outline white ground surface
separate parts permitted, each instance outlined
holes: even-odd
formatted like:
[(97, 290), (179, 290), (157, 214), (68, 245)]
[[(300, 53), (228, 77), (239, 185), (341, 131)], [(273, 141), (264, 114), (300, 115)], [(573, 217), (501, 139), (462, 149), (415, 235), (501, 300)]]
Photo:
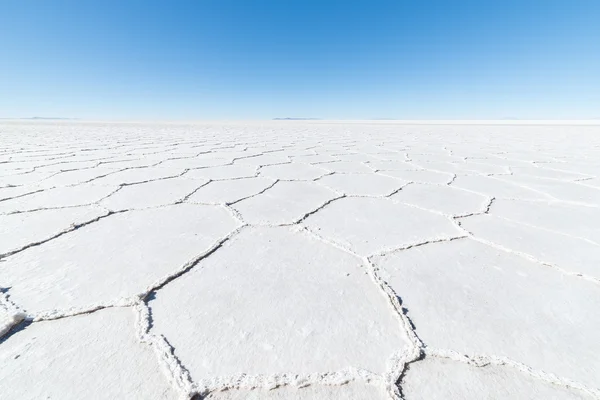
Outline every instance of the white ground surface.
[(0, 124), (0, 399), (313, 399), (600, 399), (600, 126), (573, 125), (441, 124), (294, 122), (169, 124), (5, 121)]

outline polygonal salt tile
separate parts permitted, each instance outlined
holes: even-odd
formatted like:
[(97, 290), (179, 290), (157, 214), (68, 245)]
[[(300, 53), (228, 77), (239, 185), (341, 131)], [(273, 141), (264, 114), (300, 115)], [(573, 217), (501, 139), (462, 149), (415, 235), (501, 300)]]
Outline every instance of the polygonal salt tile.
[(600, 188), (595, 188), (572, 182), (568, 182), (551, 179), (538, 178), (525, 176), (504, 176), (502, 179), (512, 183), (522, 185), (541, 192), (546, 193), (550, 196), (565, 201), (578, 202), (595, 206), (600, 205)]
[(440, 152), (432, 149), (428, 154), (419, 154), (415, 152), (413, 154), (411, 151), (411, 159), (417, 162), (426, 162), (424, 163), (435, 162), (440, 164), (461, 163), (465, 161), (460, 157), (447, 154), (447, 152)]
[(202, 187), (186, 200), (191, 203), (227, 204), (233, 203), (257, 194), (272, 186), (275, 181), (274, 180), (258, 177), (231, 180), (213, 181)]
[(396, 171), (400, 171), (413, 170), (415, 167), (410, 164), (403, 158), (396, 160), (380, 160), (372, 161), (366, 164), (371, 168), (375, 170)]
[(218, 166), (207, 168), (194, 169), (189, 171), (184, 175), (186, 178), (197, 179), (226, 180), (230, 179), (254, 177), (257, 172), (256, 167), (249, 165), (240, 165), (234, 164), (232, 165)]
[(14, 186), (33, 185), (38, 183), (43, 180), (48, 178), (57, 172), (31, 171), (33, 172), (15, 174), (6, 176), (0, 176), (0, 186)]
[(366, 160), (365, 162), (368, 166), (371, 162), (380, 160), (387, 161), (408, 161), (407, 155), (403, 152), (395, 151), (390, 149), (389, 151), (385, 150), (372, 155), (374, 157), (370, 160)]
[(21, 174), (31, 173), (35, 171), (36, 164), (32, 165), (25, 163), (7, 162), (9, 163), (4, 163), (0, 164), (0, 177), (4, 177)]
[[(361, 163), (365, 163), (380, 160), (379, 158), (372, 155), (365, 154), (359, 153), (353, 153), (346, 151), (345, 154), (339, 154), (334, 157), (343, 162)], [(353, 147), (353, 145), (350, 146)], [(343, 171), (338, 171), (341, 172)]]
[(453, 174), (422, 170), (383, 170), (378, 172), (378, 174), (389, 176), (402, 179), (408, 182), (412, 182), (436, 184), (446, 184), (453, 178)]
[(207, 181), (204, 182), (196, 180), (183, 178), (171, 178), (160, 180), (125, 186), (115, 193), (101, 201), (99, 205), (113, 211), (124, 210), (130, 210), (161, 206), (172, 204), (183, 199)]
[(320, 163), (325, 162), (336, 161), (336, 158), (333, 157), (329, 155), (323, 154), (311, 154), (309, 155), (291, 156), (294, 162), (313, 163)]
[(519, 222), (536, 226), (542, 228), (590, 240), (596, 243), (600, 244), (600, 207), (589, 207), (560, 203), (551, 203), (547, 204), (536, 202), (532, 202), (505, 200), (499, 199), (494, 202), (491, 208), (491, 215), (509, 219)]
[(509, 198), (529, 200), (549, 200), (553, 199), (548, 194), (529, 188), (510, 183), (493, 177), (481, 176), (458, 176), (452, 184), (452, 186), (480, 193), (491, 197), (502, 198)]
[(495, 166), (507, 167), (511, 169), (513, 168), (535, 168), (531, 161), (523, 161), (507, 158), (500, 158), (496, 156), (489, 155), (491, 156), (486, 158), (476, 157), (471, 157), (472, 159), (467, 161), (472, 161), (482, 164), (497, 165)]
[(426, 359), (410, 364), (401, 384), (403, 395), (408, 399), (436, 400), (457, 399), (471, 400), (490, 399), (506, 400), (519, 399), (585, 400), (590, 398), (576, 390), (558, 386), (543, 381), (511, 367), (490, 365), (483, 367), (472, 366), (464, 363), (442, 358), (426, 357)]
[(287, 156), (295, 162), (307, 162), (300, 159), (298, 159), (295, 157), (314, 156), (315, 152), (312, 150), (297, 148), (295, 144), (291, 143), (288, 145), (284, 145), (282, 146), (286, 156)]
[(505, 166), (501, 166), (482, 163), (471, 161), (467, 161), (462, 163), (457, 164), (466, 171), (475, 172), (481, 174), (509, 174), (510, 170)]
[(94, 185), (105, 186), (115, 186), (123, 184), (129, 184), (140, 183), (155, 180), (179, 176), (184, 170), (179, 168), (143, 167), (145, 168), (136, 168), (119, 171), (91, 181), (90, 183)]
[(382, 374), (392, 353), (405, 349), (407, 341), (393, 310), (384, 295), (370, 277), (360, 259), (314, 238), (307, 233), (285, 227), (271, 228), (263, 227), (244, 230), (202, 261), (191, 271), (167, 285), (156, 293), (156, 298), (149, 303), (153, 317), (153, 331), (164, 335), (177, 350), (178, 356), (195, 379), (213, 376), (228, 376), (243, 373), (252, 375), (289, 372), (301, 374), (341, 370), (352, 366)]
[(281, 153), (273, 153), (271, 154), (267, 153), (253, 157), (243, 158), (236, 160), (236, 164), (244, 164), (254, 166), (262, 166), (279, 164), (288, 163), (291, 161), (289, 157), (286, 156)]
[(0, 187), (0, 201), (7, 200), (13, 198), (19, 197), (33, 193), (42, 190), (41, 188), (35, 186), (31, 186), (27, 185), (28, 186), (14, 186)]
[(430, 161), (432, 162), (410, 162), (414, 165), (420, 168), (437, 172), (453, 174), (466, 175), (476, 174), (476, 173), (465, 168), (462, 163), (440, 162)]
[(382, 146), (390, 151), (392, 151), (397, 154), (400, 153), (404, 152), (409, 150), (410, 146), (404, 141), (403, 140), (397, 141), (393, 140), (395, 141), (391, 141), (383, 143)]
[(14, 177), (24, 177), (28, 175), (50, 176), (59, 172), (55, 169), (49, 168), (45, 168), (46, 164), (53, 163), (53, 161), (38, 160), (40, 161), (25, 162), (17, 163), (12, 162), (9, 164), (0, 165), (0, 176), (7, 177), (13, 176)]
[(231, 141), (227, 141), (229, 142), (224, 142), (220, 144), (217, 146), (211, 146), (211, 151), (213, 152), (230, 154), (231, 153), (235, 154), (242, 153), (245, 151), (246, 146), (239, 144), (237, 144)]
[(445, 239), (463, 235), (463, 232), (444, 216), (405, 205), (395, 203), (389, 200), (372, 198), (343, 198), (337, 200), (318, 212), (308, 217), (304, 223), (309, 229), (346, 247), (364, 256), (380, 251), (433, 240)]
[(548, 162), (536, 164), (543, 168), (555, 169), (561, 171), (593, 176), (597, 176), (600, 172), (600, 165), (596, 164), (592, 162), (577, 162), (572, 161), (568, 162)]
[(266, 166), (260, 168), (260, 176), (268, 177), (277, 179), (288, 180), (312, 180), (329, 173), (327, 170), (312, 165), (293, 162), (294, 163)]
[(187, 158), (167, 160), (161, 163), (160, 166), (164, 168), (185, 169), (197, 169), (228, 165), (233, 161), (233, 157), (229, 156), (226, 157), (222, 154), (207, 153), (193, 158)]
[(287, 224), (292, 223), (318, 208), (328, 201), (333, 199), (338, 196), (329, 189), (312, 182), (288, 182), (282, 181), (258, 195), (241, 201), (235, 204), (234, 208), (240, 212), (246, 222), (256, 224), (264, 223), (269, 224)]
[(109, 195), (115, 191), (117, 187), (106, 187), (87, 184), (83, 184), (77, 186), (53, 188), (21, 197), (0, 202), (0, 213), (22, 212), (46, 208), (69, 207), (88, 205), (95, 203)]
[(70, 399), (77, 400), (89, 398), (100, 399), (178, 399), (178, 394), (170, 386), (160, 367), (155, 355), (149, 346), (138, 342), (134, 328), (135, 319), (131, 309), (115, 308), (53, 321), (36, 322), (8, 337), (0, 347), (0, 379), (2, 386), (0, 397), (8, 399)]
[(90, 221), (108, 213), (99, 207), (89, 206), (91, 207), (72, 208), (34, 211), (30, 212), (5, 215), (0, 215), (0, 255), (14, 252), (28, 246), (50, 238), (68, 229), (72, 229), (73, 225), (77, 225)]
[(391, 197), (393, 200), (414, 205), (452, 215), (463, 215), (482, 211), (489, 201), (485, 196), (445, 185), (411, 184), (405, 187)]
[(390, 398), (385, 391), (375, 385), (356, 382), (352, 382), (341, 385), (312, 385), (300, 388), (284, 386), (273, 389), (262, 389), (258, 388), (251, 390), (230, 390), (210, 393), (205, 399), (224, 400), (329, 400), (333, 399), (340, 400), (363, 400), (370, 399), (375, 400), (379, 399), (382, 400)]
[(543, 151), (532, 149), (527, 149), (523, 150), (512, 150), (505, 154), (506, 158), (513, 160), (523, 161), (529, 163), (529, 165), (538, 163), (542, 164), (547, 163), (551, 163), (557, 161), (553, 156), (548, 154), (544, 154)]
[[(138, 159), (138, 157), (132, 156), (120, 156), (118, 157), (109, 159), (109, 160), (102, 161), (101, 165), (106, 165), (117, 168), (121, 169), (125, 169), (127, 168), (144, 170), (150, 168), (152, 171), (152, 167), (159, 162), (155, 159), (148, 157), (143, 158), (145, 159)], [(125, 173), (124, 177), (128, 177), (130, 175)], [(138, 180), (137, 176), (131, 175), (131, 176)]]
[(86, 307), (99, 302), (106, 302), (138, 294), (158, 280), (177, 271), (195, 257), (206, 251), (219, 240), (234, 230), (238, 225), (226, 210), (220, 207), (182, 204), (181, 205), (116, 214), (61, 236), (40, 246), (34, 247), (5, 259), (3, 263), (3, 285), (11, 288), (11, 298), (30, 312), (73, 307)]
[(93, 168), (67, 171), (56, 174), (38, 183), (39, 187), (45, 188), (74, 185), (78, 184), (107, 175), (116, 171), (115, 167), (111, 167), (107, 165), (103, 165)]
[(514, 250), (528, 254), (543, 262), (549, 263), (571, 272), (581, 273), (600, 278), (600, 246), (578, 238), (522, 224), (490, 215), (477, 215), (459, 220), (461, 226), (475, 236)]
[(83, 161), (85, 160), (66, 162), (57, 162), (54, 159), (50, 164), (38, 167), (36, 170), (41, 170), (51, 172), (61, 172), (76, 171), (86, 169), (91, 169), (95, 167), (99, 164), (99, 161)]
[(545, 178), (549, 178), (563, 180), (574, 180), (589, 177), (589, 175), (575, 173), (564, 171), (557, 170), (553, 169), (544, 168), (544, 164), (537, 166), (532, 165), (528, 167), (511, 167), (511, 171), (517, 176), (522, 175), (532, 176), (536, 177)]
[(504, 356), (537, 369), (589, 385), (597, 385), (597, 377), (600, 370), (600, 359), (596, 356), (600, 351), (600, 343), (597, 339), (597, 332), (600, 327), (600, 314), (588, 311), (600, 307), (600, 293), (596, 285), (577, 277), (566, 276), (553, 269), (469, 239), (461, 239), (452, 241), (428, 244), (373, 259), (375, 264), (381, 268), (383, 277), (401, 297), (419, 336), (429, 347), (454, 350), (462, 354), (478, 354)]
[(332, 143), (319, 143), (315, 145), (314, 150), (318, 152), (318, 154), (331, 156), (338, 160), (338, 156), (347, 156), (350, 151), (343, 147)]
[(126, 151), (126, 156), (137, 156), (137, 158), (142, 160), (147, 161), (147, 157), (155, 158), (164, 159), (171, 157), (192, 157), (197, 153), (189, 154), (180, 154), (173, 150), (170, 146), (166, 146), (163, 144), (150, 145), (152, 146), (140, 144), (135, 147), (128, 148)]
[(408, 182), (398, 179), (374, 173), (364, 174), (342, 174), (336, 173), (319, 179), (318, 182), (338, 192), (348, 195), (377, 196), (386, 196), (399, 189)]
[(374, 171), (364, 164), (360, 162), (344, 161), (336, 161), (330, 162), (317, 164), (317, 166), (325, 169), (330, 172), (347, 173), (371, 173)]

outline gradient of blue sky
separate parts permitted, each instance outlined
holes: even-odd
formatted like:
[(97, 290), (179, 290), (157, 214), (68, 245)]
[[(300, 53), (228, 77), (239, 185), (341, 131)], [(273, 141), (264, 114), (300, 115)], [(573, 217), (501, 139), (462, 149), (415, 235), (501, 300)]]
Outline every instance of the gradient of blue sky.
[(0, 0), (0, 117), (47, 116), (130, 119), (259, 119), (286, 116), (363, 119), (384, 117), (408, 119), (549, 118), (600, 118), (600, 0), (472, 0), (318, 1), (274, 0), (122, 1)]

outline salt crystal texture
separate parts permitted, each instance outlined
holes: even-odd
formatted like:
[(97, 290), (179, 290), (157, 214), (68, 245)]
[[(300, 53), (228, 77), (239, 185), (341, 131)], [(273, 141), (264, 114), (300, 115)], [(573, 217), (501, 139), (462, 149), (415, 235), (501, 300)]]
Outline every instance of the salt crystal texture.
[(0, 399), (312, 399), (600, 399), (600, 127), (598, 122), (496, 121), (295, 121), (184, 123), (110, 123), (75, 121), (3, 121), (0, 125)]

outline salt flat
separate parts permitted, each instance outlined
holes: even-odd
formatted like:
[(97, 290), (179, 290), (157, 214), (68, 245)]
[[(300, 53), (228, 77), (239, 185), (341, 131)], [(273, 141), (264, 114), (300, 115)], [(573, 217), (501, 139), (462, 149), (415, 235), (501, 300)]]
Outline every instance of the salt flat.
[(0, 125), (0, 399), (202, 399), (600, 399), (600, 125), (591, 123), (521, 123), (272, 121), (268, 122), (134, 123), (3, 121)]

